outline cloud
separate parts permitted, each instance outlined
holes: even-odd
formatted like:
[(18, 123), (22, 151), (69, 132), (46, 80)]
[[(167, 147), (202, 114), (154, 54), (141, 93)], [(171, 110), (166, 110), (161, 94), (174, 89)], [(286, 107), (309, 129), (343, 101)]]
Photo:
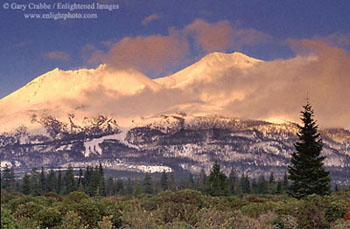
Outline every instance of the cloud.
[(270, 36), (254, 29), (249, 29), (235, 28), (227, 21), (222, 21), (215, 23), (211, 24), (201, 19), (197, 19), (185, 28), (185, 31), (189, 34), (194, 37), (196, 44), (200, 46), (207, 52), (220, 51), (224, 51), (228, 49), (235, 49), (239, 50), (245, 45), (252, 45), (265, 42), (270, 39)]
[(188, 44), (186, 40), (175, 31), (170, 31), (169, 36), (153, 35), (149, 36), (127, 37), (124, 38), (118, 42), (117, 41), (107, 53), (100, 50), (96, 51), (91, 57), (89, 61), (90, 63), (100, 61), (107, 64), (107, 65), (117, 69), (128, 69), (132, 68), (148, 74), (153, 74), (157, 75), (167, 71), (170, 67), (175, 66), (180, 63), (185, 59), (188, 52)]
[(142, 24), (146, 26), (147, 25), (153, 21), (154, 21), (160, 18), (160, 15), (156, 14), (152, 14), (148, 16), (142, 20)]
[(350, 91), (348, 90), (350, 83), (350, 78), (348, 73), (350, 70), (350, 57), (343, 49), (331, 46), (325, 42), (310, 40), (302, 40), (300, 41), (293, 41), (293, 47), (297, 50), (298, 56), (292, 59), (271, 61), (260, 64), (246, 74), (235, 74), (234, 79), (229, 78), (229, 73), (225, 76), (221, 86), (221, 90), (234, 91), (240, 90), (245, 94), (244, 99), (233, 101), (225, 107), (226, 112), (242, 117), (265, 119), (277, 117), (283, 117), (288, 120), (298, 121), (300, 111), (305, 102), (308, 93), (316, 114), (316, 118), (320, 123), (322, 127), (343, 127), (350, 128), (350, 100)]
[(200, 19), (197, 19), (191, 24), (186, 27), (185, 31), (189, 33), (194, 36), (196, 43), (201, 46), (204, 50), (208, 52), (217, 51), (223, 51), (226, 49), (231, 47), (233, 42), (231, 38), (233, 37), (233, 29), (227, 21), (222, 21), (215, 24), (210, 24)]
[[(238, 50), (247, 45), (253, 45), (267, 41), (271, 37), (254, 29), (239, 28), (235, 28), (227, 21), (221, 21), (212, 24), (197, 18), (194, 22), (182, 29), (170, 28), (168, 35), (153, 35), (147, 36), (125, 37), (119, 41), (112, 40), (104, 43), (104, 48), (108, 47), (109, 51), (105, 51), (98, 49), (94, 50), (87, 62), (90, 64), (95, 63), (104, 63), (113, 68), (118, 69), (135, 69), (149, 75), (155, 76), (167, 73), (180, 66), (182, 67), (192, 59), (200, 55), (215, 51), (225, 51), (234, 49)], [(152, 14), (144, 19), (145, 24), (149, 23), (154, 20), (160, 17), (156, 14)], [(192, 39), (201, 50), (195, 50), (192, 46)], [(82, 53), (87, 53), (86, 50)]]
[[(338, 47), (332, 46), (325, 42), (312, 40), (289, 41), (297, 53), (296, 57), (289, 59), (282, 59), (258, 63), (254, 67), (243, 70), (235, 68), (230, 68), (215, 73), (214, 80), (195, 81), (185, 88), (161, 88), (155, 91), (147, 88), (131, 96), (110, 96), (105, 105), (100, 103), (101, 99), (96, 95), (102, 95), (104, 91), (98, 91), (86, 101), (92, 101), (95, 97), (98, 108), (107, 112), (111, 107), (115, 107), (117, 113), (122, 116), (134, 115), (145, 116), (166, 111), (185, 111), (196, 104), (216, 107), (221, 109), (221, 114), (230, 116), (264, 120), (276, 118), (299, 122), (300, 113), (308, 93), (315, 112), (315, 117), (321, 127), (344, 127), (350, 129), (350, 92), (349, 88), (350, 82), (350, 57), (346, 51)], [(201, 75), (209, 74), (202, 71)]]
[(51, 51), (53, 52), (49, 52), (44, 55), (45, 58), (50, 59), (62, 61), (69, 61), (71, 58), (69, 54), (61, 51)]

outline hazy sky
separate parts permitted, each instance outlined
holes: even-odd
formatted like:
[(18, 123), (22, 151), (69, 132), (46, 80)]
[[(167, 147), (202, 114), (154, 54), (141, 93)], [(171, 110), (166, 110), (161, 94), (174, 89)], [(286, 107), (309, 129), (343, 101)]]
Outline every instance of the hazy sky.
[[(95, 67), (101, 63), (106, 63), (117, 68), (135, 68), (153, 78), (167, 75), (197, 60), (209, 52), (217, 51), (228, 52), (239, 51), (253, 57), (266, 60), (287, 59), (303, 53), (305, 45), (299, 45), (304, 41), (316, 41), (324, 44), (311, 50), (316, 52), (326, 46), (337, 46), (339, 52), (344, 52), (344, 58), (348, 56), (350, 44), (350, 0), (313, 0), (305, 1), (295, 0), (291, 1), (257, 0), (211, 0), (66, 0), (28, 0), (16, 1), (28, 6), (25, 11), (17, 10), (13, 0), (6, 0), (1, 2), (0, 18), (0, 99), (42, 74), (57, 67), (64, 69), (75, 69), (85, 67)], [(25, 14), (67, 13), (69, 10), (60, 10), (28, 9), (30, 2), (33, 9), (34, 4), (45, 3), (53, 7), (53, 3), (77, 3), (81, 4), (92, 3), (117, 4), (119, 8), (111, 11), (103, 10), (76, 10), (69, 13), (97, 14), (98, 19), (73, 19), (61, 20), (39, 19), (25, 19)], [(341, 79), (346, 83), (350, 79), (342, 74)], [(5, 3), (9, 3), (9, 9), (4, 9)]]

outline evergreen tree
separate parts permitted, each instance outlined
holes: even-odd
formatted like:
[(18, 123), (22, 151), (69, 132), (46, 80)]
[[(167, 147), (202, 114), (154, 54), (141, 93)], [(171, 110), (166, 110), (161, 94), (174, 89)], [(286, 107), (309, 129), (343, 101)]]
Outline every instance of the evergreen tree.
[(22, 192), (27, 195), (31, 194), (31, 182), (30, 175), (26, 173), (25, 174), (23, 178), (22, 187)]
[(197, 185), (199, 190), (203, 192), (205, 191), (207, 182), (207, 177), (205, 172), (203, 168), (202, 168), (199, 175), (198, 181), (198, 185)]
[(242, 189), (242, 194), (250, 194), (251, 190), (250, 189), (250, 182), (248, 176), (243, 173), (240, 180), (241, 185)]
[(100, 186), (99, 191), (99, 195), (104, 196), (106, 196), (106, 193), (105, 180), (103, 176), (101, 178), (100, 176), (100, 181), (99, 188)]
[(77, 185), (79, 188), (82, 184), (83, 186), (83, 171), (81, 167), (79, 170), (79, 175)]
[(183, 179), (181, 179), (179, 184), (179, 188), (178, 186), (179, 190), (183, 190), (187, 188), (188, 186), (187, 187), (188, 183)]
[(187, 188), (192, 189), (194, 189), (195, 185), (194, 182), (195, 184), (193, 177), (193, 176), (190, 172), (189, 174), (189, 178)]
[(115, 194), (115, 189), (114, 191), (115, 187), (114, 189), (115, 184), (113, 179), (112, 177), (108, 177), (106, 184), (106, 195), (110, 196)]
[(59, 168), (57, 180), (57, 188), (56, 193), (61, 194), (62, 194), (63, 189), (63, 185), (62, 174), (61, 168)]
[(284, 173), (283, 181), (282, 185), (282, 189), (283, 193), (286, 193), (289, 188), (289, 184), (288, 177), (287, 173)]
[(158, 179), (154, 182), (153, 186), (154, 186), (153, 190), (155, 193), (159, 193), (159, 192), (163, 191), (163, 188), (161, 184), (160, 179)]
[(338, 184), (335, 184), (334, 191), (336, 192), (340, 191), (339, 190)]
[(141, 190), (140, 182), (138, 178), (135, 178), (134, 183), (135, 184), (134, 187), (134, 195), (138, 195), (142, 193), (142, 188)]
[(84, 183), (84, 177), (82, 168), (79, 169), (79, 174), (77, 183), (77, 187), (79, 192), (85, 192)]
[(120, 178), (118, 178), (116, 182), (116, 192), (119, 194), (123, 194), (124, 192), (124, 183), (122, 179)]
[(40, 175), (40, 183), (41, 193), (46, 193), (47, 191), (47, 182), (45, 172), (44, 167), (42, 167)]
[(126, 186), (125, 192), (127, 195), (131, 195), (133, 193), (133, 189), (132, 182), (130, 178), (128, 178)]
[(220, 165), (216, 162), (215, 162), (212, 169), (210, 174), (208, 178), (207, 189), (208, 194), (215, 196), (227, 195), (229, 190), (228, 188), (228, 184), (226, 175), (222, 172), (220, 170)]
[(169, 185), (168, 182), (168, 178), (166, 173), (167, 172), (163, 171), (160, 181), (161, 186), (163, 191), (168, 190), (169, 186), (168, 188)]
[(91, 196), (95, 196), (100, 195), (101, 190), (100, 189), (100, 180), (101, 176), (100, 175), (100, 171), (98, 166), (97, 166), (94, 168), (90, 167), (88, 171), (87, 169), (87, 177), (86, 190), (87, 194)]
[(264, 176), (262, 175), (260, 175), (258, 179), (258, 192), (256, 192), (260, 194), (264, 194), (268, 193), (268, 186)]
[(151, 194), (153, 193), (153, 189), (152, 178), (150, 174), (148, 173), (146, 173), (143, 181), (143, 189), (144, 193)]
[(170, 173), (170, 177), (169, 179), (168, 186), (169, 190), (174, 191), (176, 191), (176, 183), (175, 178), (173, 173)]
[(50, 192), (56, 192), (57, 190), (57, 181), (56, 172), (51, 168), (48, 175), (47, 176), (47, 191)]
[(276, 192), (277, 194), (281, 194), (282, 192), (282, 181), (280, 180), (278, 180), (276, 187)]
[(14, 173), (14, 169), (13, 166), (10, 167), (6, 164), (4, 169), (2, 173), (1, 182), (1, 188), (4, 189), (9, 192), (13, 192), (16, 191), (16, 186), (17, 186)]
[(229, 175), (228, 180), (229, 190), (230, 194), (235, 194), (235, 187), (236, 183), (238, 180), (238, 178), (235, 170), (232, 168)]
[(269, 189), (269, 193), (274, 194), (276, 191), (276, 185), (275, 181), (274, 174), (272, 171), (270, 174), (269, 181), (269, 185), (268, 183), (269, 188), (267, 189)]
[(106, 195), (105, 178), (104, 180), (104, 172), (101, 162), (99, 165), (99, 182), (100, 180), (99, 185), (99, 195), (104, 196)]
[(69, 165), (67, 170), (64, 175), (63, 179), (64, 183), (64, 194), (69, 194), (69, 193), (77, 190), (76, 183), (75, 181), (73, 168)]
[(251, 193), (258, 193), (258, 185), (256, 180), (255, 177), (252, 181), (252, 188)]
[(85, 190), (88, 190), (88, 188), (91, 182), (92, 172), (93, 174), (93, 168), (89, 166), (87, 166), (85, 171), (83, 181), (83, 185)]
[(296, 151), (292, 153), (291, 163), (292, 165), (288, 167), (289, 178), (291, 182), (289, 189), (289, 194), (296, 198), (300, 199), (312, 194), (325, 195), (330, 194), (330, 182), (329, 171), (326, 171), (323, 167), (324, 156), (321, 156), (322, 146), (322, 141), (318, 132), (318, 127), (313, 118), (314, 112), (308, 100), (307, 103), (303, 108), (302, 115), (303, 126), (299, 126), (299, 131), (298, 135), (299, 141), (294, 144)]
[(40, 176), (39, 172), (38, 174), (37, 168), (33, 168), (31, 174), (30, 184), (32, 192), (32, 194), (36, 196), (41, 195), (40, 177)]

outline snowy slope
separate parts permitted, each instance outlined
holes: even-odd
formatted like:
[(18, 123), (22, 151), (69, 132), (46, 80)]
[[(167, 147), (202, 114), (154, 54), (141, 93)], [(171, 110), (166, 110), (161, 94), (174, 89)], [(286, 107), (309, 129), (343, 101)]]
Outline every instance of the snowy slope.
[[(64, 71), (57, 68), (36, 78), (23, 87), (0, 100), (0, 123), (4, 131), (8, 131), (23, 124), (28, 127), (32, 126), (30, 122), (32, 114), (39, 114), (46, 112), (59, 117), (65, 116), (69, 113), (74, 113), (79, 116), (79, 110), (86, 110), (80, 113), (81, 117), (102, 113), (96, 107), (96, 103), (103, 103), (105, 99), (121, 96), (131, 96), (140, 91), (147, 89), (157, 91), (160, 87), (158, 84), (139, 72), (133, 71), (117, 71), (109, 69), (104, 65), (100, 65), (97, 69), (84, 69), (69, 71)], [(100, 98), (95, 101), (90, 100), (91, 97), (96, 98)]]
[(229, 54), (214, 52), (204, 57), (199, 61), (180, 71), (172, 75), (154, 80), (156, 82), (167, 87), (182, 88), (199, 81), (209, 81), (214, 80), (216, 75), (227, 70), (231, 68), (236, 68), (242, 70), (244, 70), (253, 66), (258, 63), (263, 62), (262, 60), (255, 59), (238, 52), (236, 52)]

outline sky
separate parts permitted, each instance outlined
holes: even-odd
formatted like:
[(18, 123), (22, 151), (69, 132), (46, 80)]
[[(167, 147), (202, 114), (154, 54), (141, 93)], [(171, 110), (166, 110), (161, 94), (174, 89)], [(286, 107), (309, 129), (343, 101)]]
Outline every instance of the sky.
[[(208, 53), (215, 52), (241, 52), (249, 56), (271, 62), (271, 67), (286, 60), (292, 67), (296, 57), (316, 55), (320, 57), (318, 65), (306, 67), (298, 66), (291, 70), (299, 74), (299, 78), (294, 76), (287, 79), (280, 78), (275, 73), (286, 74), (274, 68), (272, 85), (284, 85), (290, 83), (285, 89), (294, 88), (290, 78), (302, 82), (305, 73), (309, 73), (308, 86), (314, 80), (324, 80), (317, 84), (320, 89), (315, 95), (335, 94), (337, 99), (328, 103), (335, 103), (348, 94), (339, 94), (339, 90), (345, 90), (350, 84), (348, 73), (350, 42), (350, 2), (346, 0), (311, 0), (307, 1), (295, 0), (291, 1), (269, 0), (223, 0), (219, 1), (209, 0), (77, 0), (5, 0), (1, 2), (0, 15), (0, 98), (4, 97), (44, 73), (56, 68), (67, 70), (85, 68), (94, 68), (103, 63), (117, 69), (136, 69), (151, 78), (157, 78), (171, 74), (197, 61)], [(36, 13), (41, 17), (45, 14), (57, 15), (62, 14), (73, 14), (77, 13), (96, 18), (82, 19), (26, 19)], [(63, 4), (94, 4), (95, 9), (79, 9), (72, 11), (65, 9), (57, 9), (59, 3)], [(342, 113), (344, 122), (348, 119), (347, 114), (350, 103), (346, 103)], [(96, 9), (98, 5), (114, 6), (113, 10)], [(321, 73), (313, 70), (318, 69), (324, 64), (328, 65)], [(271, 97), (260, 100), (263, 105)], [(252, 77), (253, 82), (260, 82), (259, 78)], [(269, 75), (264, 68), (260, 74)], [(45, 6), (56, 9), (41, 9)], [(26, 6), (25, 11), (19, 4)], [(318, 73), (324, 77), (317, 78)], [(335, 85), (334, 80), (340, 81)], [(350, 99), (343, 98), (345, 102)]]

